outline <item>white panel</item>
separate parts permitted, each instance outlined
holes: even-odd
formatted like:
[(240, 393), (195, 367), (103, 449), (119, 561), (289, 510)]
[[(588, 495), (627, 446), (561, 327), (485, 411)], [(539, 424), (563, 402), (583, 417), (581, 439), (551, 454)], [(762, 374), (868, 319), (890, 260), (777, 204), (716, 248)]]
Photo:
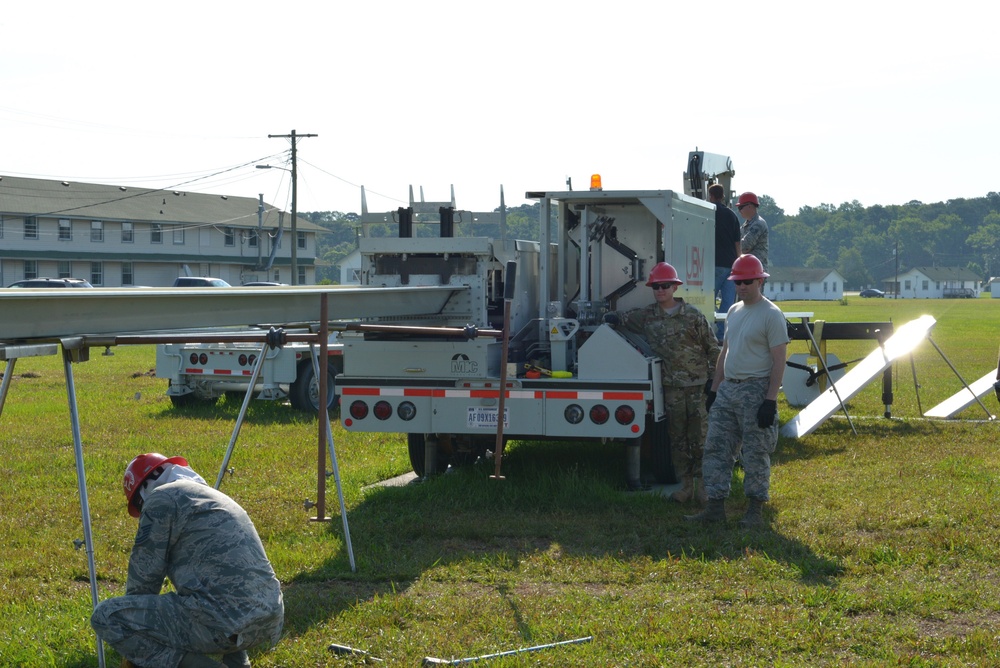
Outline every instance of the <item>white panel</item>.
[(898, 328), (885, 344), (874, 351), (839, 381), (829, 388), (791, 420), (782, 427), (781, 432), (783, 436), (796, 438), (807, 435), (813, 431), (834, 413), (841, 409), (841, 401), (846, 402), (854, 396), (900, 357), (909, 353), (926, 338), (930, 330), (936, 322), (932, 316), (925, 315)]

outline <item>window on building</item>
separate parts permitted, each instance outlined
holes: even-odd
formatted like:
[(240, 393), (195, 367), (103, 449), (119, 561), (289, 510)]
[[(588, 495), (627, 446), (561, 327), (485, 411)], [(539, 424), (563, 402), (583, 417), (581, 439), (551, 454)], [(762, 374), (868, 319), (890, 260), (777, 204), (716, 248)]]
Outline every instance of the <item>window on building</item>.
[(224, 245), (228, 247), (235, 246), (235, 233), (233, 227), (225, 227), (224, 230)]
[(129, 286), (134, 285), (134, 279), (133, 262), (123, 262), (121, 266), (121, 284), (124, 286)]
[(150, 231), (151, 235), (150, 242), (153, 244), (161, 244), (163, 241), (163, 234), (162, 225), (157, 223), (152, 223), (150, 227)]
[(99, 286), (103, 285), (103, 262), (91, 262), (91, 270), (90, 283), (94, 286)]
[(306, 234), (303, 232), (297, 231), (297, 249), (307, 249), (306, 240)]
[(910, 290), (911, 288), (911, 279), (910, 281), (909, 279), (904, 281), (904, 289), (906, 290)]
[(185, 241), (184, 240), (185, 231), (183, 226), (177, 225), (173, 227), (172, 238), (173, 236), (173, 243), (176, 245), (183, 245)]
[(121, 243), (134, 243), (134, 226), (132, 222), (122, 222), (121, 227)]
[(837, 283), (838, 282), (832, 282), (832, 291), (835, 292), (838, 290)]
[(57, 269), (57, 278), (72, 278), (72, 263), (66, 260), (62, 260), (58, 262)]
[(0, 238), (3, 238), (4, 219), (2, 215), (0, 215)]
[(259, 239), (257, 230), (253, 230), (249, 232), (248, 239), (248, 246), (251, 248), (257, 248), (259, 244)]
[(104, 225), (103, 221), (91, 221), (91, 242), (104, 242)]
[[(25, 217), (23, 223), (24, 239), (38, 239), (38, 229), (37, 218), (33, 216)], [(34, 278), (37, 276), (33, 276), (30, 278)]]
[(61, 241), (72, 241), (72, 224), (70, 220), (66, 219), (59, 219), (58, 224), (58, 239)]
[(823, 291), (824, 293), (828, 292), (828, 284), (825, 280), (823, 283)]
[(938, 290), (942, 289), (941, 288), (940, 281), (937, 281), (935, 285), (935, 289)]
[(804, 282), (804, 292), (808, 293), (809, 291), (810, 293), (810, 285), (807, 281), (805, 284)]
[(304, 285), (306, 282), (306, 267), (300, 264), (297, 268), (298, 279), (297, 281), (298, 285)]
[(922, 290), (926, 292), (929, 288), (929, 280), (923, 280), (922, 283)]
[(31, 279), (38, 278), (37, 265), (37, 261), (33, 260), (24, 260), (24, 279)]
[(280, 273), (279, 269), (274, 271), (274, 276), (273, 281), (276, 282), (281, 282)]

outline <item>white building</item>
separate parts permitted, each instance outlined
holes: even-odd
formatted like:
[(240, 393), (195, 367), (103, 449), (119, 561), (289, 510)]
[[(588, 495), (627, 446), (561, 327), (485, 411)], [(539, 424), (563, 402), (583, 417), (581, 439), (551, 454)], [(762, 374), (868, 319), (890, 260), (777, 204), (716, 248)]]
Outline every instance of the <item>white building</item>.
[(914, 267), (899, 275), (898, 284), (895, 277), (883, 279), (882, 283), (885, 287), (886, 296), (892, 296), (898, 292), (898, 298), (952, 298), (963, 297), (974, 298), (979, 296), (979, 278), (972, 270), (955, 267)]
[(316, 234), (324, 229), (301, 218), (296, 223), (296, 240), (291, 239), (290, 216), (263, 202), (251, 198), (199, 193), (1, 176), (0, 181), (0, 287), (30, 277), (73, 277), (86, 279), (96, 286), (170, 286), (178, 275), (218, 276), (233, 285), (264, 280), (291, 283), (291, 247), (295, 242), (298, 284), (315, 284)]
[(843, 296), (844, 279), (836, 269), (817, 269), (786, 267), (768, 267), (769, 276), (764, 286), (764, 295), (772, 301), (793, 300), (840, 300)]
[(340, 274), (340, 285), (360, 285), (361, 281), (361, 272), (362, 266), (360, 249), (356, 249), (341, 260), (339, 264)]

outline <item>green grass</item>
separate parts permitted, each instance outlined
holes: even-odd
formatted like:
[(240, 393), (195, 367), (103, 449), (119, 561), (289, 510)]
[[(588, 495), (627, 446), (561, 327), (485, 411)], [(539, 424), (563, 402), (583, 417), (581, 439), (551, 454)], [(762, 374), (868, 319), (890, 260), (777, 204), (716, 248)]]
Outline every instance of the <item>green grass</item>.
[[(962, 387), (934, 347), (925, 343), (896, 370), (893, 420), (883, 419), (880, 386), (867, 387), (850, 404), (858, 435), (838, 416), (801, 441), (782, 439), (774, 460), (768, 530), (745, 532), (734, 526), (697, 528), (682, 521), (688, 509), (655, 496), (625, 493), (623, 448), (612, 444), (512, 442), (503, 463), (504, 482), (490, 480), (491, 465), (481, 465), (400, 489), (369, 485), (410, 469), (402, 435), (345, 433), (335, 414), (334, 433), (358, 572), (351, 572), (332, 478), (325, 495), (330, 522), (314, 522), (302, 503), (317, 496), (317, 422), (282, 405), (253, 402), (222, 488), (250, 511), (285, 589), (285, 636), (275, 649), (253, 655), (255, 666), (341, 666), (361, 663), (326, 650), (332, 641), (368, 650), (391, 665), (418, 665), (423, 656), (466, 657), (591, 635), (594, 641), (489, 661), (493, 666), (990, 666), (1000, 664), (1000, 545), (997, 428), (975, 405), (954, 422), (921, 419), (916, 388), (925, 411)], [(97, 666), (86, 554), (72, 543), (83, 535), (62, 362), (56, 357), (19, 360), (0, 426), (0, 666)], [(122, 593), (135, 523), (125, 512), (120, 477), (131, 456), (147, 450), (183, 455), (213, 483), (230, 439), (239, 401), (178, 412), (164, 395), (165, 382), (151, 377), (153, 349), (123, 347), (74, 366), (101, 599)], [(925, 312), (938, 318), (931, 337), (969, 383), (996, 366), (1000, 300), (864, 300), (854, 297), (842, 303), (785, 302), (785, 311), (811, 311), (827, 321), (907, 321)], [(873, 342), (829, 342), (829, 350), (845, 361), (871, 353)], [(736, 484), (729, 511), (735, 515), (746, 503)], [(781, 401), (782, 421), (796, 412)], [(986, 406), (997, 411), (996, 397), (986, 397)], [(119, 659), (108, 649), (108, 666)]]

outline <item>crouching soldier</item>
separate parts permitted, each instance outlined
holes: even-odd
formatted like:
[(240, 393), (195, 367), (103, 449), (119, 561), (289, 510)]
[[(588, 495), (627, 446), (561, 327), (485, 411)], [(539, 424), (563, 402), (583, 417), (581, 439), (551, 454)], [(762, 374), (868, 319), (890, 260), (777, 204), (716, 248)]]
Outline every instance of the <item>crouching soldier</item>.
[[(125, 595), (100, 602), (90, 621), (98, 635), (124, 657), (123, 666), (158, 667), (250, 667), (246, 649), (259, 644), (275, 645), (281, 634), (284, 610), (281, 590), (257, 532), (247, 513), (231, 498), (207, 485), (182, 457), (165, 457), (157, 452), (137, 456), (126, 468), (123, 485), (129, 514), (140, 520), (130, 558)], [(169, 578), (175, 591), (160, 594), (165, 578)]]

